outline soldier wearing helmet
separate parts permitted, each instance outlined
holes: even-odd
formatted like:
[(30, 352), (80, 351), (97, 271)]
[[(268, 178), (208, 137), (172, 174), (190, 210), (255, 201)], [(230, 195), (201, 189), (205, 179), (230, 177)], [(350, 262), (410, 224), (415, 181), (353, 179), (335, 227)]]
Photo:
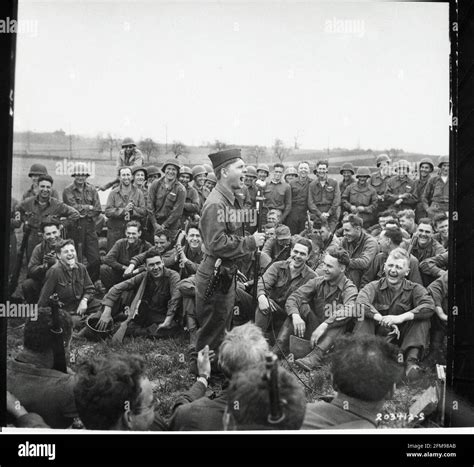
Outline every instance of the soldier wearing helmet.
[(143, 165), (144, 159), (142, 152), (137, 148), (135, 143), (132, 138), (128, 137), (123, 140), (122, 144), (122, 148), (117, 158), (117, 167), (130, 166), (130, 167), (141, 166)]
[(262, 181), (265, 181), (269, 175), (270, 174), (268, 165), (262, 163), (257, 166), (257, 178)]
[(342, 195), (347, 187), (358, 180), (354, 179), (355, 171), (354, 167), (352, 163), (346, 163), (341, 166), (340, 173), (343, 177), (342, 181), (339, 182), (339, 186), (341, 194)]
[[(32, 196), (36, 196), (39, 192), (38, 185), (38, 180), (41, 175), (48, 175), (47, 168), (43, 164), (35, 163), (30, 167), (30, 170), (28, 176), (32, 181), (32, 186), (22, 195), (22, 201)], [(60, 198), (57, 190), (53, 188), (51, 192), (51, 197), (59, 200)]]
[[(122, 148), (117, 156), (116, 165), (117, 170), (123, 167), (131, 167), (142, 166), (144, 162), (144, 157), (141, 151), (137, 148), (135, 143), (132, 138), (126, 137), (122, 143)], [(116, 179), (103, 185), (98, 188), (100, 191), (104, 191), (113, 186), (117, 186), (119, 183), (119, 178)]]
[(178, 179), (180, 167), (176, 159), (168, 159), (163, 165), (162, 170), (165, 174), (163, 178), (154, 181), (149, 189), (148, 203), (147, 205), (148, 215), (155, 233), (159, 227), (169, 230), (170, 238), (174, 239), (181, 226), (181, 222), (186, 196), (186, 190)]
[(90, 175), (88, 168), (85, 163), (76, 163), (71, 175), (75, 180), (63, 190), (63, 202), (68, 205), (76, 209), (80, 213), (80, 218), (74, 224), (69, 226), (67, 230), (68, 237), (74, 240), (77, 249), (78, 261), (83, 263), (83, 257), (87, 258), (87, 269), (90, 277), (93, 282), (99, 281), (100, 269), (100, 259), (98, 238), (95, 226), (95, 219), (101, 212), (101, 206), (98, 194), (96, 188), (86, 180)]
[(292, 181), (298, 178), (298, 172), (295, 167), (291, 166), (287, 168), (284, 175), (284, 179), (288, 184)]
[(198, 193), (194, 187), (189, 184), (193, 178), (192, 170), (188, 166), (184, 166), (180, 168), (179, 176), (179, 180), (181, 184), (185, 187), (186, 191), (186, 196), (183, 210), (182, 221), (183, 227), (189, 221), (194, 221), (198, 220), (199, 216), (200, 208), (200, 202)]
[(206, 188), (211, 192), (216, 185), (217, 183), (217, 179), (214, 173), (213, 172), (209, 172), (206, 178), (205, 185)]
[(434, 170), (434, 165), (431, 159), (427, 158), (423, 158), (418, 165), (419, 178), (415, 181), (415, 195), (417, 199), (417, 202), (415, 210), (415, 218), (416, 222), (420, 219), (428, 216), (428, 215), (423, 205), (422, 196), (425, 188)]
[(256, 188), (255, 182), (257, 179), (257, 172), (255, 166), (247, 165), (246, 168), (244, 183), (247, 189), (249, 196), (249, 208), (255, 208), (256, 206), (257, 186)]
[(144, 195), (145, 203), (147, 202), (148, 190), (147, 180), (148, 178), (148, 172), (146, 168), (141, 166), (136, 166), (132, 168), (133, 185), (137, 188), (142, 191), (143, 195)]
[(439, 174), (430, 178), (430, 179), (427, 183), (422, 195), (422, 200), (423, 206), (430, 217), (433, 218), (438, 213), (449, 212), (449, 156), (440, 156), (438, 164)]
[(371, 186), (373, 186), (377, 193), (378, 203), (377, 211), (376, 215), (386, 209), (388, 205), (387, 201), (385, 199), (385, 192), (387, 183), (390, 177), (392, 176), (390, 164), (391, 164), (391, 160), (387, 154), (380, 154), (376, 159), (376, 165), (378, 169), (375, 173), (372, 174), (369, 182)]
[(147, 171), (147, 183), (148, 187), (152, 184), (154, 180), (161, 178), (162, 174), (159, 168), (155, 166), (151, 165), (151, 166), (146, 167)]
[(342, 195), (342, 208), (346, 213), (353, 214), (359, 217), (363, 220), (363, 227), (366, 229), (374, 224), (376, 219), (375, 214), (377, 207), (377, 194), (374, 188), (370, 185), (368, 181), (370, 178), (370, 170), (366, 167), (359, 167), (356, 174), (357, 182), (352, 184), (347, 187)]
[(204, 204), (210, 192), (205, 187), (205, 181), (208, 173), (206, 168), (202, 165), (197, 165), (192, 168), (193, 182), (193, 186), (198, 193), (199, 198), (200, 202), (200, 207), (199, 211), (201, 211)]
[(415, 194), (415, 182), (409, 176), (410, 166), (407, 160), (400, 160), (397, 164), (397, 170), (396, 168), (397, 175), (391, 177), (387, 183), (385, 194), (385, 199), (389, 204), (389, 208), (397, 211), (408, 209), (415, 209), (417, 202)]
[(305, 222), (307, 218), (309, 188), (311, 180), (309, 179), (310, 167), (308, 161), (300, 161), (297, 167), (298, 177), (290, 182), (291, 194), (291, 207), (290, 212), (286, 220), (286, 224), (290, 229), (292, 235), (300, 234), (305, 228)]

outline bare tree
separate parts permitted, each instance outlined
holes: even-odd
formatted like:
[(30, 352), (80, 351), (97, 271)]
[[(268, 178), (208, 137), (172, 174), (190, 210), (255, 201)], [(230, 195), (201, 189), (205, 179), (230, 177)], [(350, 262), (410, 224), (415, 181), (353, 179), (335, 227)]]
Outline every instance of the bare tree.
[(113, 151), (121, 148), (120, 140), (114, 137), (110, 133), (105, 137), (99, 135), (97, 139), (98, 145), (98, 151), (100, 154), (108, 151), (110, 155), (110, 160), (113, 160)]
[(256, 145), (251, 150), (251, 156), (255, 159), (255, 163), (257, 167), (260, 161), (266, 154), (266, 149), (264, 146), (260, 146)]
[(286, 159), (287, 159), (291, 152), (291, 149), (285, 147), (283, 141), (277, 138), (274, 143), (273, 150), (275, 156), (279, 161), (281, 164)]
[(154, 140), (150, 138), (147, 138), (141, 141), (140, 141), (138, 145), (141, 151), (146, 155), (147, 160), (148, 164), (150, 162), (150, 158), (154, 158), (158, 156), (160, 153), (160, 149), (158, 143), (154, 141)]
[(173, 141), (171, 148), (171, 151), (174, 155), (176, 159), (188, 153), (189, 151), (185, 144), (179, 141)]
[(224, 150), (224, 149), (228, 148), (228, 146), (225, 142), (219, 141), (221, 140), (216, 139), (213, 145), (213, 148), (218, 151)]

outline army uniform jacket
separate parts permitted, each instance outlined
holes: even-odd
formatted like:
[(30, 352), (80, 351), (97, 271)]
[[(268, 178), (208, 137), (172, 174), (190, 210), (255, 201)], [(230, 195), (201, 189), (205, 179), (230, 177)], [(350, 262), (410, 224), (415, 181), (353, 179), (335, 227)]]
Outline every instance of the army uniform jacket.
[[(92, 218), (101, 213), (101, 206), (97, 191), (94, 186), (86, 182), (84, 185), (82, 191), (74, 182), (66, 187), (63, 192), (63, 202), (68, 205), (73, 207), (80, 213), (81, 217)], [(89, 205), (93, 207), (93, 209), (89, 209)]]
[(25, 199), (20, 205), (18, 209), (21, 215), (22, 222), (27, 222), (30, 228), (38, 230), (43, 222), (52, 220), (53, 221), (59, 222), (61, 218), (65, 217), (70, 221), (78, 220), (80, 216), (78, 211), (55, 198), (50, 197), (45, 206), (40, 205), (39, 200), (39, 195)]
[(292, 199), (291, 208), (292, 211), (296, 210), (300, 212), (306, 213), (308, 209), (308, 194), (311, 181), (308, 177), (305, 181), (299, 180), (301, 179), (296, 179), (290, 182), (291, 192), (291, 201)]
[(416, 192), (415, 188), (416, 182), (407, 176), (401, 177), (397, 175), (392, 177), (391, 177), (387, 183), (387, 187), (385, 193), (385, 200), (393, 205), (399, 198), (399, 195), (407, 194), (407, 197), (403, 199), (402, 204), (393, 206), (398, 210), (409, 209), (414, 209), (418, 201), (415, 192)]
[(354, 303), (357, 296), (357, 288), (343, 273), (336, 284), (331, 284), (322, 277), (315, 277), (304, 284), (288, 297), (285, 308), (288, 315), (299, 314), (299, 310), (303, 303), (308, 303), (317, 317), (327, 324), (329, 328), (339, 327), (346, 324), (351, 318), (338, 313), (338, 306), (351, 304)]
[(300, 287), (316, 276), (314, 272), (305, 264), (299, 274), (292, 279), (288, 260), (274, 262), (258, 280), (257, 291), (257, 296), (266, 295), (280, 306), (284, 307), (286, 301), (289, 296)]
[(365, 209), (360, 213), (373, 214), (376, 210), (378, 202), (377, 198), (377, 194), (374, 188), (368, 184), (362, 187), (358, 183), (354, 183), (346, 188), (342, 196), (342, 205), (345, 211), (351, 212), (351, 204), (357, 207), (361, 206)]
[(319, 180), (312, 181), (309, 186), (308, 201), (308, 206), (310, 213), (319, 216), (323, 213), (329, 213), (330, 216), (339, 216), (341, 197), (337, 181), (331, 178), (328, 178), (323, 188)]
[(203, 244), (202, 248), (205, 254), (209, 256), (226, 260), (228, 264), (233, 260), (242, 259), (248, 256), (256, 250), (256, 243), (253, 236), (243, 236), (242, 222), (239, 218), (242, 208), (235, 196), (233, 192), (219, 182), (208, 197), (203, 207), (199, 227)]
[(400, 315), (406, 312), (411, 311), (414, 315), (415, 320), (429, 319), (434, 312), (434, 303), (432, 298), (424, 287), (403, 278), (401, 286), (398, 290), (393, 290), (388, 286), (387, 279), (384, 277), (379, 280), (371, 282), (360, 291), (356, 301), (357, 304), (363, 307), (365, 319), (372, 319), (377, 312), (383, 316), (390, 315)]
[(172, 184), (170, 188), (167, 188), (163, 179), (159, 179), (154, 181), (150, 187), (149, 192), (147, 208), (149, 216), (153, 225), (157, 223), (170, 230), (175, 230), (179, 227), (184, 207), (186, 195), (186, 191), (183, 185), (177, 180)]

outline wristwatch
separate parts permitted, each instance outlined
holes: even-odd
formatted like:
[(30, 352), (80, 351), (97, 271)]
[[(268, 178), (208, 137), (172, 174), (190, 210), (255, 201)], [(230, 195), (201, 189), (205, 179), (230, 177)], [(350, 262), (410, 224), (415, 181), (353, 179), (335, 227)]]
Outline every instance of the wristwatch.
[(197, 381), (199, 381), (205, 385), (207, 388), (208, 384), (209, 376), (206, 374), (201, 373), (197, 378)]

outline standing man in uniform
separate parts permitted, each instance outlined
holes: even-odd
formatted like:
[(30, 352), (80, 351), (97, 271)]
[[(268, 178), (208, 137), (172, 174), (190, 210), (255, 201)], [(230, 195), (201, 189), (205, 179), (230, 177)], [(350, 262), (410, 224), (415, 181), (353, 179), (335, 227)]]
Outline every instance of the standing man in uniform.
[(339, 218), (340, 212), (341, 195), (339, 189), (337, 181), (328, 177), (328, 161), (324, 161), (317, 162), (317, 166), (313, 173), (317, 175), (317, 179), (311, 182), (309, 186), (308, 207), (313, 220), (319, 219), (323, 219), (327, 221), (331, 231), (335, 230)]
[(193, 178), (192, 171), (188, 166), (183, 166), (180, 170), (179, 177), (179, 181), (184, 187), (186, 191), (185, 203), (184, 204), (182, 219), (182, 225), (184, 226), (187, 221), (196, 221), (196, 216), (199, 216), (200, 210), (200, 202), (198, 193), (196, 189), (189, 184)]
[(266, 185), (264, 189), (264, 195), (265, 199), (263, 212), (265, 213), (262, 218), (262, 222), (266, 223), (266, 214), (273, 209), (277, 209), (281, 211), (281, 215), (280, 222), (284, 224), (286, 223), (286, 219), (291, 209), (291, 188), (286, 182), (282, 181), (282, 178), (284, 170), (284, 166), (280, 163), (275, 163), (273, 169), (274, 169), (272, 178)]
[[(196, 351), (203, 349), (207, 344), (211, 350), (217, 351), (224, 337), (226, 331), (230, 327), (235, 299), (235, 277), (237, 270), (236, 262), (254, 253), (257, 248), (263, 245), (265, 237), (264, 233), (256, 232), (252, 235), (244, 235), (241, 222), (231, 222), (232, 218), (239, 219), (238, 215), (242, 208), (236, 198), (234, 193), (243, 186), (245, 165), (241, 157), (241, 149), (229, 149), (209, 155), (218, 181), (216, 187), (209, 196), (203, 208), (199, 226), (202, 235), (204, 257), (196, 273), (196, 317), (200, 327), (197, 334)], [(219, 283), (212, 292), (208, 293), (208, 286), (214, 275), (216, 262), (219, 258), (222, 262), (218, 271)], [(196, 360), (192, 361), (191, 371), (196, 372)]]
[(375, 190), (368, 182), (371, 173), (367, 167), (360, 167), (357, 171), (357, 182), (347, 187), (342, 195), (342, 202), (343, 210), (360, 217), (363, 221), (363, 227), (366, 229), (374, 224), (376, 219), (375, 214), (377, 207), (377, 194)]
[(80, 215), (80, 219), (68, 228), (68, 238), (73, 239), (78, 250), (78, 261), (83, 263), (83, 257), (87, 258), (87, 269), (90, 277), (93, 283), (99, 280), (100, 270), (100, 258), (98, 240), (94, 218), (101, 213), (101, 205), (96, 188), (86, 180), (90, 175), (85, 164), (76, 162), (72, 175), (74, 182), (66, 187), (63, 192), (63, 199), (64, 203), (76, 209)]
[(23, 200), (18, 209), (20, 213), (22, 222), (25, 222), (25, 227), (29, 232), (26, 253), (27, 261), (30, 260), (34, 247), (42, 241), (40, 234), (40, 227), (43, 222), (50, 221), (55, 221), (59, 222), (60, 218), (65, 217), (70, 221), (75, 221), (79, 219), (80, 215), (78, 211), (55, 198), (52, 197), (53, 178), (49, 175), (41, 175), (38, 179), (38, 194)]
[(292, 203), (290, 212), (286, 220), (286, 224), (290, 229), (292, 235), (300, 234), (305, 228), (306, 215), (308, 208), (308, 200), (309, 188), (311, 181), (309, 178), (309, 163), (305, 161), (301, 161), (298, 165), (298, 178), (290, 182)]
[(390, 178), (392, 174), (390, 165), (391, 161), (387, 154), (380, 154), (376, 160), (377, 171), (371, 175), (369, 184), (376, 190), (378, 202), (377, 210), (376, 214), (377, 218), (379, 213), (384, 211), (388, 207), (388, 203), (385, 199), (385, 193), (387, 182)]
[(143, 222), (146, 215), (146, 208), (144, 196), (141, 190), (132, 185), (132, 172), (130, 167), (121, 167), (118, 173), (120, 182), (119, 186), (111, 191), (108, 197), (105, 212), (108, 219), (107, 224), (108, 229), (107, 234), (107, 247), (108, 251), (112, 248), (116, 241), (124, 237), (126, 224), (131, 220), (136, 220)]
[(417, 203), (415, 209), (415, 218), (417, 222), (420, 219), (428, 216), (428, 215), (423, 205), (422, 195), (427, 184), (431, 177), (432, 173), (434, 170), (434, 165), (430, 158), (423, 158), (419, 163), (418, 167), (419, 177), (415, 184), (415, 195), (417, 199)]
[(388, 180), (385, 195), (385, 199), (389, 204), (389, 208), (395, 210), (396, 212), (407, 209), (415, 209), (417, 202), (415, 194), (415, 188), (416, 182), (409, 177), (410, 166), (406, 160), (400, 160), (398, 163), (397, 174)]
[(166, 176), (159, 180), (155, 180), (149, 189), (148, 204), (147, 203), (148, 214), (154, 231), (160, 228), (168, 229), (171, 239), (175, 238), (177, 233), (181, 226), (181, 219), (184, 207), (186, 195), (186, 191), (182, 184), (178, 181), (180, 167), (175, 159), (170, 159), (165, 162), (162, 169)]
[[(39, 191), (38, 180), (41, 175), (48, 175), (48, 172), (46, 168), (43, 164), (35, 163), (31, 166), (28, 176), (31, 178), (32, 184), (28, 190), (23, 194), (22, 201), (32, 196), (36, 196)], [(51, 192), (51, 197), (60, 200), (59, 195), (57, 191), (53, 188)]]
[(431, 219), (438, 213), (443, 212), (447, 213), (449, 210), (449, 156), (441, 156), (439, 160), (438, 167), (440, 169), (439, 174), (430, 178), (422, 194), (422, 200), (423, 206)]
[(193, 182), (193, 186), (198, 193), (199, 197), (200, 205), (200, 212), (206, 200), (209, 195), (209, 190), (205, 187), (205, 183), (208, 171), (201, 165), (195, 165), (192, 170)]

